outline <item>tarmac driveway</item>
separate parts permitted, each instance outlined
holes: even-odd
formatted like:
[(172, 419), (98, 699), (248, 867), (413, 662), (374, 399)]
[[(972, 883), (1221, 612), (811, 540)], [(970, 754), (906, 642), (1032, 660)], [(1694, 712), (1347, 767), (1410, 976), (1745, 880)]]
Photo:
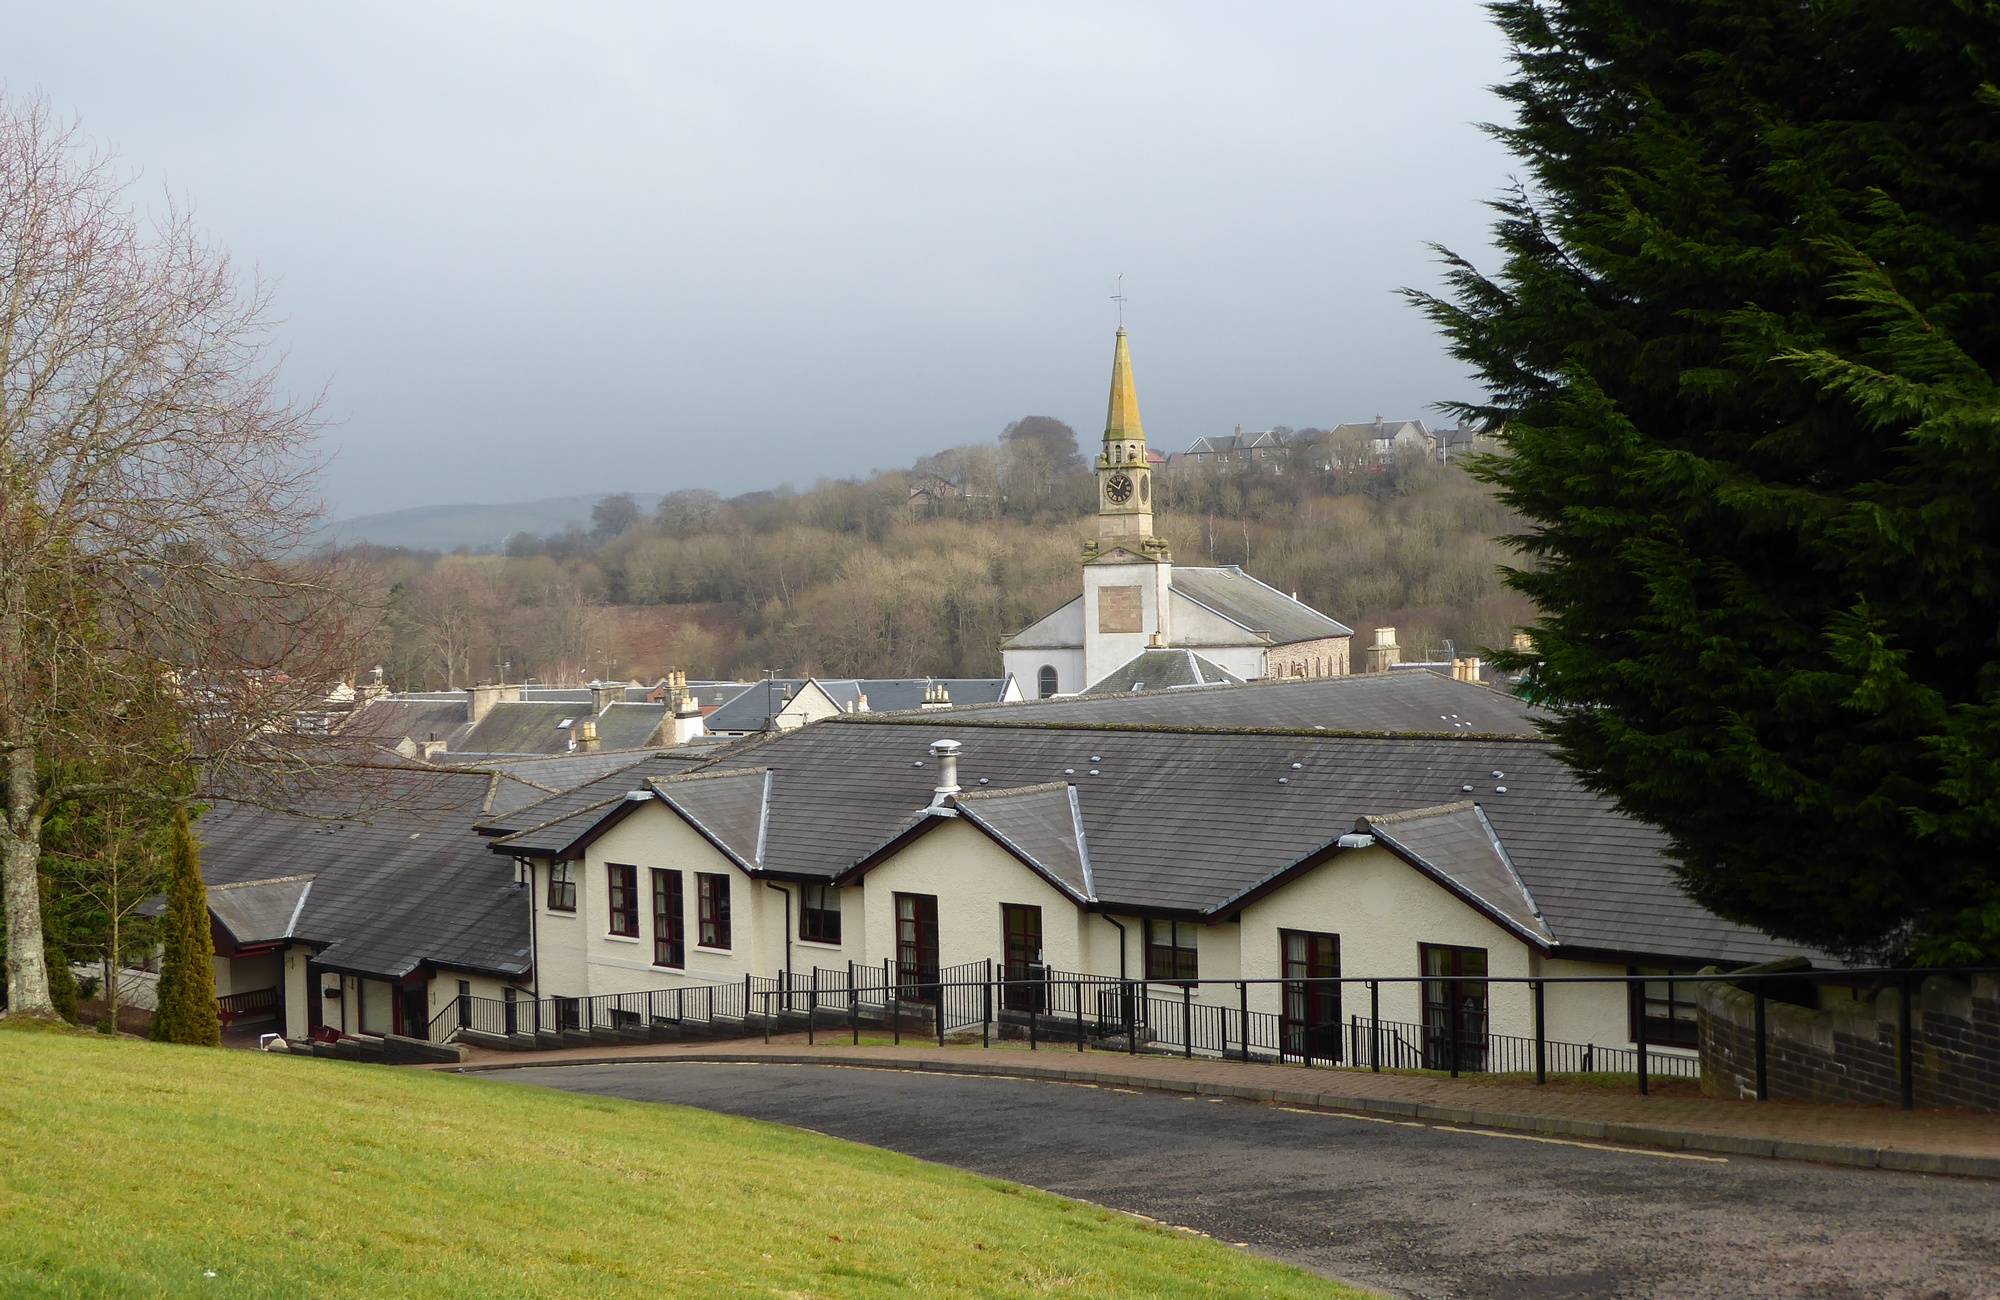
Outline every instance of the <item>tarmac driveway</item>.
[(1061, 1083), (830, 1066), (637, 1063), (508, 1069), (490, 1077), (580, 1092), (673, 1103), (790, 1124), (1149, 1216), (1366, 1286), (1419, 1297), (1674, 1296), (2000, 1296), (2000, 1183), (1745, 1158), (1696, 1157), (1299, 1111), (1252, 1103)]

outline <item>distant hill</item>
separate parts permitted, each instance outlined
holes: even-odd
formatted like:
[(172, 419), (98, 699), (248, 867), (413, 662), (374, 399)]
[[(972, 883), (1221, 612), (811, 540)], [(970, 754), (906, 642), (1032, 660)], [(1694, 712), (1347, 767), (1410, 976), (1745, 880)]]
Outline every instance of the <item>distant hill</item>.
[[(592, 494), (505, 504), (458, 504), (426, 506), (354, 517), (325, 524), (314, 540), (344, 544), (365, 543), (422, 550), (450, 551), (462, 548), (474, 551), (499, 551), (512, 534), (526, 532), (544, 536), (560, 533), (573, 526), (588, 531), (593, 507), (608, 494)], [(660, 499), (659, 494), (631, 493), (642, 512), (651, 513)]]

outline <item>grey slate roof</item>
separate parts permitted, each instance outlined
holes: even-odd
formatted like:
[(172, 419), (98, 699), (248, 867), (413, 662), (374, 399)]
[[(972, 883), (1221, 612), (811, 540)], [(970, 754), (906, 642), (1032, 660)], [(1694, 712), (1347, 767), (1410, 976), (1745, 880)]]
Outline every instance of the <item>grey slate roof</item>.
[(770, 776), (763, 768), (696, 772), (648, 782), (648, 788), (657, 796), (674, 807), (703, 834), (749, 870), (761, 865)]
[(1191, 650), (1162, 648), (1145, 650), (1081, 692), (1084, 696), (1119, 695), (1184, 687), (1228, 685), (1241, 685), (1243, 680)]
[(859, 679), (858, 685), (867, 698), (870, 712), (886, 712), (919, 709), (923, 703), (925, 691), (933, 685), (942, 684), (949, 694), (953, 707), (1000, 702), (1008, 678), (940, 678), (916, 677), (892, 679)]
[(564, 701), (502, 701), (492, 705), (487, 713), (460, 738), (457, 747), (467, 751), (520, 754), (548, 754), (565, 752), (569, 746), (571, 731), (560, 726), (563, 721), (591, 717), (589, 704)]
[(612, 703), (596, 719), (598, 742), (603, 748), (616, 749), (637, 748), (654, 742), (662, 726), (667, 720), (667, 707), (663, 704), (629, 703)]
[(985, 829), (1027, 860), (1035, 864), (1077, 899), (1087, 902), (1095, 900), (1092, 875), (1076, 788), (1061, 781), (1016, 789), (976, 792), (959, 795), (955, 802), (959, 815)]
[(1467, 799), (1432, 808), (1363, 818), (1356, 828), (1369, 832), (1394, 851), (1471, 898), (1498, 921), (1544, 946), (1554, 938), (1502, 845), (1477, 803)]
[(504, 835), (551, 823), (583, 809), (613, 803), (632, 790), (644, 789), (649, 780), (675, 776), (713, 762), (743, 744), (725, 742), (699, 746), (684, 746), (666, 750), (590, 757), (622, 760), (594, 778), (534, 802), (499, 811), (480, 821), (479, 829), (489, 834)]
[(1352, 629), (1245, 573), (1240, 566), (1202, 567), (1174, 566), (1170, 578), (1172, 589), (1251, 631), (1267, 635), (1275, 645), (1331, 637), (1352, 636)]
[(226, 928), (240, 946), (289, 938), (313, 879), (310, 874), (296, 874), (262, 880), (213, 885), (207, 889), (207, 905), (214, 918)]
[(1549, 713), (1507, 693), (1427, 672), (1368, 674), (1312, 679), (1285, 679), (1240, 685), (1035, 700), (972, 709), (954, 718), (968, 723), (1119, 724), (1139, 726), (1285, 728), (1428, 734), (1537, 735), (1537, 721)]
[(195, 824), (202, 847), (202, 873), (212, 895), (234, 884), (307, 874), (313, 879), (291, 935), (320, 947), (316, 960), (337, 968), (389, 979), (400, 978), (424, 962), (509, 975), (528, 969), (528, 902), (509, 862), (489, 852), (470, 827), (497, 803), (520, 807), (521, 795), (542, 793), (515, 781), (480, 773), (401, 768), (379, 770), (365, 781), (323, 791), (311, 818), (220, 800)]
[(962, 741), (958, 778), (968, 791), (1075, 783), (1096, 896), (1107, 908), (1226, 915), (1251, 891), (1332, 845), (1359, 820), (1469, 799), (1478, 801), (1558, 943), (1568, 948), (1703, 959), (1760, 961), (1800, 951), (1701, 910), (1678, 888), (1664, 835), (1619, 814), (1608, 801), (1582, 788), (1548, 744), (1533, 740), (1250, 732), (1204, 733), (1085, 727), (963, 726), (954, 713), (880, 721), (845, 716), (744, 746), (737, 754), (773, 773), (762, 867), (786, 874), (835, 877), (903, 831), (930, 801), (936, 774), (926, 755), (930, 742), (947, 737)]
[(468, 718), (468, 705), (463, 693), (448, 699), (385, 698), (367, 702), (353, 711), (339, 729), (341, 737), (374, 740), (390, 746), (403, 739), (422, 741), (433, 739), (449, 740), (465, 729)]
[[(440, 755), (432, 765), (439, 767), (470, 767), (501, 772), (538, 787), (546, 793), (558, 793), (595, 780), (609, 773), (627, 768), (660, 752), (650, 748), (620, 750), (602, 749), (596, 752), (573, 752), (549, 756), (493, 755), (459, 752)], [(706, 761), (705, 757), (690, 755), (676, 760), (688, 767)]]

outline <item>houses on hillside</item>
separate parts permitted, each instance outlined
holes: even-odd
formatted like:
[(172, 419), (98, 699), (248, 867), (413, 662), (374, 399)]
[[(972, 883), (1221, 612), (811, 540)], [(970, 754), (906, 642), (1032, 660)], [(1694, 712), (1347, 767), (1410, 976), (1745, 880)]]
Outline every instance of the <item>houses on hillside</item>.
[(1471, 454), (1496, 450), (1499, 443), (1484, 429), (1462, 425), (1449, 429), (1433, 429), (1420, 419), (1385, 419), (1378, 415), (1373, 421), (1340, 423), (1331, 429), (1245, 431), (1239, 424), (1232, 434), (1199, 436), (1186, 450), (1168, 459), (1169, 468), (1195, 470), (1255, 466), (1277, 473), (1312, 452), (1323, 453), (1312, 458), (1323, 471), (1356, 464), (1378, 468), (1407, 457), (1450, 464)]
[[(1767, 960), (1795, 950), (1705, 912), (1678, 888), (1664, 838), (1582, 788), (1535, 729), (1536, 709), (1478, 684), (1420, 672), (1154, 690), (946, 711), (842, 714), (698, 755), (649, 756), (547, 794), (504, 772), (399, 775), (433, 800), (427, 812), (397, 800), (372, 818), (305, 818), (224, 806), (200, 822), (212, 909), (231, 940), (217, 952), (223, 988), (240, 995), (265, 987), (287, 1034), (447, 1033), (468, 1006), (556, 1006), (559, 1020), (586, 1027), (595, 1007), (694, 989), (803, 987), (838, 972), (885, 969), (916, 1004), (952, 969), (1029, 972), (1033, 978), (1156, 984), (1203, 1015), (1269, 1017), (1291, 1045), (1331, 1056), (1358, 1015), (1421, 1059), (1450, 1038), (1464, 1068), (1480, 1068), (1489, 1044), (1532, 1031), (1526, 987), (1470, 982), (1481, 976), (1627, 975)], [(1547, 984), (1544, 1033), (1552, 1042), (1629, 1051), (1643, 1016), (1648, 1043), (1668, 1055), (1691, 1048), (1692, 1007), (1628, 1001), (1619, 985)], [(1379, 977), (1373, 1010), (1307, 978)], [(1411, 980), (1422, 975), (1465, 978), (1450, 1005)]]

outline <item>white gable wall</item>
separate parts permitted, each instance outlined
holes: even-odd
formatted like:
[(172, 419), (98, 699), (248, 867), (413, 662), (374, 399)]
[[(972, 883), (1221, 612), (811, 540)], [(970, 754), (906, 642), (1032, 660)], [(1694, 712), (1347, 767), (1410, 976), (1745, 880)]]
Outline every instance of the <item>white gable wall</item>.
[(1074, 901), (975, 828), (955, 819), (918, 837), (864, 875), (867, 956), (875, 965), (896, 957), (895, 893), (901, 892), (936, 895), (939, 927), (939, 963), (942, 968), (991, 958), (998, 965), (1005, 955), (1001, 904), (1023, 904), (1041, 907), (1044, 961), (1063, 970), (1083, 969), (1085, 917)]

